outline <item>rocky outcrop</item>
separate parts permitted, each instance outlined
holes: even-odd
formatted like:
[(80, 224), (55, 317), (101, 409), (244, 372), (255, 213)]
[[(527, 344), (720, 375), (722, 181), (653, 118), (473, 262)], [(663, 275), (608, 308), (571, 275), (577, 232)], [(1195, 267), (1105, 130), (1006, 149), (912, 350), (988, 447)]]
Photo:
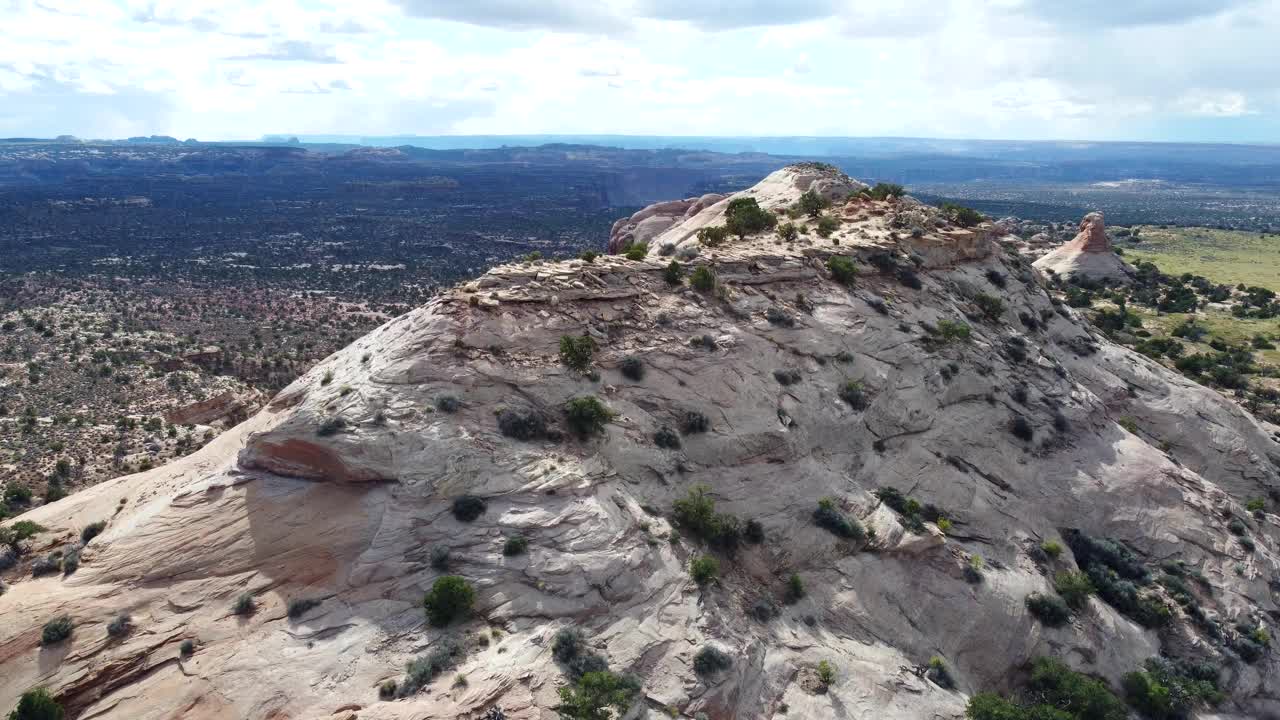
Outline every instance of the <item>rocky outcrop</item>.
[(262, 405), (261, 392), (250, 389), (246, 392), (227, 390), (211, 397), (164, 411), (164, 421), (174, 425), (210, 425), (224, 421), (234, 424), (241, 422)]
[(1116, 255), (1105, 229), (1103, 214), (1099, 212), (1091, 212), (1081, 220), (1078, 234), (1071, 241), (1037, 259), (1033, 265), (1042, 271), (1051, 272), (1063, 278), (1078, 276), (1096, 279), (1124, 282), (1133, 277), (1135, 271)]
[(621, 252), (626, 245), (646, 243), (681, 220), (696, 214), (705, 208), (723, 199), (724, 195), (709, 193), (696, 198), (661, 202), (650, 205), (628, 217), (617, 220), (612, 227), (607, 244), (607, 251), (612, 254)]
[[(1070, 309), (1055, 306), (1027, 261), (997, 248), (987, 228), (957, 229), (923, 206), (855, 199), (832, 209), (845, 221), (826, 239), (807, 226), (793, 243), (765, 234), (702, 249), (685, 264), (713, 270), (717, 289), (704, 293), (663, 278), (667, 257), (503, 265), (382, 326), (302, 376), (256, 416), (173, 465), (93, 487), (24, 515), (46, 527), (31, 551), (64, 546), (92, 521), (109, 521), (68, 578), (9, 575), (0, 603), (0, 708), (31, 686), (45, 685), (81, 718), (453, 720), (500, 710), (507, 719), (552, 720), (565, 675), (549, 651), (556, 631), (574, 626), (612, 667), (641, 679), (640, 713), (672, 707), (684, 718), (961, 719), (968, 695), (1011, 686), (1030, 658), (1048, 654), (1113, 683), (1163, 650), (1218, 667), (1226, 697), (1214, 716), (1241, 720), (1280, 713), (1269, 683), (1280, 671), (1274, 652), (1245, 664), (1230, 646), (1237, 623), (1275, 627), (1278, 518), (1246, 512), (1243, 503), (1279, 487), (1280, 448), (1253, 418), (1225, 399), (1098, 335)], [(1153, 573), (1170, 566), (1193, 578), (1198, 621), (1157, 582), (1141, 588), (1168, 606), (1173, 621), (1160, 631), (1145, 628), (1095, 596), (1064, 627), (1047, 627), (1030, 616), (1024, 600), (1033, 592), (1052, 594), (1054, 574), (1078, 567), (1069, 549), (1055, 560), (1038, 549), (1077, 532), (1122, 543)], [(759, 523), (761, 541), (722, 553), (672, 524), (671, 505), (700, 484), (723, 513)], [(426, 624), (422, 594), (444, 573), (464, 576), (478, 592), (475, 615), (445, 629)], [(820, 167), (781, 170), (745, 193), (777, 212), (820, 179), (837, 198), (853, 182)], [(455, 667), (405, 698), (379, 698), (378, 685), (452, 640), (460, 645)], [(599, 434), (579, 435), (567, 424), (566, 400), (591, 395), (612, 414)], [(589, 373), (570, 370), (558, 358), (560, 338), (586, 334), (597, 346)], [(722, 200), (667, 229), (659, 236), (692, 248), (689, 229), (719, 222)], [(823, 499), (866, 535), (843, 539), (813, 521)], [(731, 655), (731, 666), (711, 677), (694, 672), (694, 654), (709, 644)], [(77, 624), (70, 641), (40, 648), (40, 626), (63, 613)], [(689, 562), (700, 553), (720, 556), (719, 580), (701, 588), (689, 578)], [(956, 686), (944, 689), (917, 670), (935, 655), (947, 661)], [(887, 488), (920, 500), (926, 516), (906, 517), (881, 498)], [(465, 523), (449, 511), (463, 493), (485, 498), (485, 512)], [(843, 285), (828, 270), (832, 257), (851, 258), (859, 272)], [(111, 639), (104, 627), (122, 612), (132, 615), (134, 631)], [(240, 616), (230, 610), (243, 592), (255, 596), (255, 611)], [(830, 687), (816, 680), (819, 660), (836, 669)], [(525, 554), (503, 553), (512, 535), (528, 540)], [(787, 596), (787, 578), (802, 578), (805, 597)], [(1229, 527), (1241, 522), (1254, 547), (1247, 551)], [(319, 601), (290, 618), (291, 600)]]

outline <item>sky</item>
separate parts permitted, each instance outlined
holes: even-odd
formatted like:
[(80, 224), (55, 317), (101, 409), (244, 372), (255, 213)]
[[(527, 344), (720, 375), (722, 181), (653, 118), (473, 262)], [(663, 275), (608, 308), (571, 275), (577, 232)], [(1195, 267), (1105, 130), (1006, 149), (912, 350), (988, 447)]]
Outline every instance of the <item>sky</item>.
[(0, 136), (111, 138), (156, 134), (205, 140), (258, 138), (266, 134), (608, 134), (754, 136), (891, 136), (965, 138), (1280, 142), (1280, 0), (726, 0), (0, 0)]

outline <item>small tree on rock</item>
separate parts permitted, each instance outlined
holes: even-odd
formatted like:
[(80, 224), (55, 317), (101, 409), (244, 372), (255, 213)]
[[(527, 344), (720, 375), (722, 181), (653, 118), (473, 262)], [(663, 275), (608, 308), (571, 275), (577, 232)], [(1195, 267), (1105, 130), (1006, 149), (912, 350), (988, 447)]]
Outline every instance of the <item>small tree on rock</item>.
[(797, 203), (797, 209), (810, 217), (817, 217), (826, 208), (830, 206), (830, 201), (811, 189), (801, 195)]
[(424, 598), (424, 605), (428, 619), (432, 625), (440, 627), (446, 626), (455, 619), (465, 616), (470, 613), (474, 604), (476, 595), (474, 588), (463, 577), (450, 575), (438, 578), (434, 583), (432, 589)]
[(754, 198), (739, 198), (731, 200), (726, 211), (726, 230), (744, 240), (746, 236), (772, 228), (776, 223), (776, 216), (762, 209)]

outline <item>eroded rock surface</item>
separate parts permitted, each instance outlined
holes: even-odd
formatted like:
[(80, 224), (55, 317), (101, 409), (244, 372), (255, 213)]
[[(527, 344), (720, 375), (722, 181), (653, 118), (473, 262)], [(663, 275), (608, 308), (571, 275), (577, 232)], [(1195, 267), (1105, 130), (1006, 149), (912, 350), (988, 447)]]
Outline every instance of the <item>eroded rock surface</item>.
[[(556, 630), (577, 626), (613, 667), (643, 680), (639, 715), (727, 718), (960, 719), (969, 694), (1008, 687), (1029, 658), (1049, 654), (1114, 683), (1166, 647), (1220, 666), (1227, 697), (1216, 718), (1264, 717), (1280, 712), (1271, 681), (1280, 670), (1274, 655), (1246, 664), (1169, 602), (1176, 621), (1161, 631), (1144, 628), (1096, 598), (1064, 628), (1049, 628), (1031, 618), (1023, 601), (1032, 592), (1050, 593), (1053, 573), (1075, 567), (1070, 552), (1048, 561), (1035, 550), (1071, 530), (1122, 541), (1152, 567), (1178, 559), (1203, 579), (1203, 611), (1226, 627), (1244, 621), (1270, 626), (1277, 612), (1276, 516), (1245, 513), (1243, 502), (1278, 488), (1279, 448), (1254, 419), (1227, 400), (1094, 333), (1072, 310), (1054, 305), (1029, 263), (999, 250), (990, 227), (954, 229), (913, 201), (852, 200), (832, 208), (845, 222), (826, 240), (809, 230), (790, 244), (769, 233), (700, 250), (687, 265), (714, 268), (719, 290), (704, 293), (663, 280), (668, 257), (503, 265), (388, 323), (300, 377), (259, 414), (179, 463), (98, 486), (27, 514), (51, 530), (35, 538), (34, 553), (68, 544), (89, 522), (108, 520), (73, 576), (16, 577), (0, 602), (0, 708), (34, 685), (47, 685), (78, 718), (357, 718), (361, 720), (473, 718), (497, 706), (507, 718), (551, 720), (564, 676), (549, 652)], [(720, 582), (700, 590), (686, 570), (692, 556), (709, 551), (690, 537), (671, 542), (671, 504), (696, 484), (706, 485), (719, 510), (762, 523), (765, 539), (721, 558)], [(479, 591), (476, 617), (442, 631), (423, 622), (422, 595), (442, 572), (432, 566), (433, 548), (449, 550), (448, 572), (465, 576)], [(405, 699), (380, 700), (378, 686), (450, 636), (467, 648), (457, 667)], [(769, 210), (782, 209), (818, 182), (838, 200), (859, 183), (807, 166), (779, 171), (748, 192)], [(616, 414), (601, 435), (583, 438), (567, 430), (563, 403), (584, 394), (597, 396)], [(952, 524), (946, 535), (933, 522), (913, 530), (874, 493), (888, 487), (940, 509)], [(875, 534), (865, 542), (842, 540), (812, 521), (822, 498)], [(556, 355), (562, 335), (594, 337), (596, 378), (566, 368)], [(524, 442), (501, 434), (496, 415), (503, 409), (538, 414), (552, 431)], [(652, 243), (688, 244), (697, 228), (722, 221), (723, 200), (665, 229)], [(709, 680), (693, 672), (693, 655), (710, 643), (731, 654), (733, 666)], [(71, 641), (41, 649), (40, 627), (62, 613), (77, 623)], [(486, 498), (484, 515), (466, 524), (450, 514), (450, 501), (465, 493)], [(915, 670), (935, 655), (947, 659), (957, 687), (944, 690)], [(851, 287), (836, 283), (825, 266), (832, 255), (853, 257), (860, 271)], [(109, 639), (104, 626), (123, 612), (134, 618), (132, 633)], [(1257, 549), (1247, 552), (1228, 528), (1232, 517), (1246, 522)], [(817, 688), (814, 667), (824, 659), (837, 670), (831, 687)], [(786, 582), (793, 573), (804, 579), (805, 597), (787, 605)], [(321, 602), (298, 618), (287, 618), (288, 603), (303, 598)], [(236, 616), (231, 607), (245, 591), (256, 597), (255, 612)], [(503, 555), (505, 539), (527, 537), (527, 554)], [(654, 442), (664, 426), (679, 434), (679, 448)], [(779, 611), (765, 622), (750, 612), (763, 599)], [(640, 359), (643, 377), (620, 370), (627, 357)], [(689, 412), (706, 418), (705, 432), (691, 432)], [(198, 642), (193, 656), (179, 656), (185, 638)]]
[(1126, 281), (1132, 278), (1135, 271), (1116, 255), (1105, 229), (1103, 214), (1099, 212), (1091, 212), (1082, 219), (1077, 235), (1070, 241), (1042, 256), (1033, 263), (1035, 267), (1044, 271), (1050, 271), (1064, 278), (1080, 276), (1101, 280)]

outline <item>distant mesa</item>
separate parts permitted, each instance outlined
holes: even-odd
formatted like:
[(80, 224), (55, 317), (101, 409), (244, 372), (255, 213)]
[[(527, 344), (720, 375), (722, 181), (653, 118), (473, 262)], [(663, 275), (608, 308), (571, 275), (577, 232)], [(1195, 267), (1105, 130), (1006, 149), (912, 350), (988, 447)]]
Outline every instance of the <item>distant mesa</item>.
[(1035, 261), (1034, 266), (1043, 271), (1051, 271), (1061, 277), (1086, 276), (1091, 278), (1126, 282), (1134, 276), (1135, 270), (1116, 255), (1106, 232), (1103, 213), (1096, 211), (1088, 214), (1081, 221), (1077, 235), (1070, 241)]
[(137, 136), (128, 138), (126, 142), (132, 144), (151, 144), (174, 145), (181, 144), (177, 138), (170, 136), (150, 135), (152, 136)]

